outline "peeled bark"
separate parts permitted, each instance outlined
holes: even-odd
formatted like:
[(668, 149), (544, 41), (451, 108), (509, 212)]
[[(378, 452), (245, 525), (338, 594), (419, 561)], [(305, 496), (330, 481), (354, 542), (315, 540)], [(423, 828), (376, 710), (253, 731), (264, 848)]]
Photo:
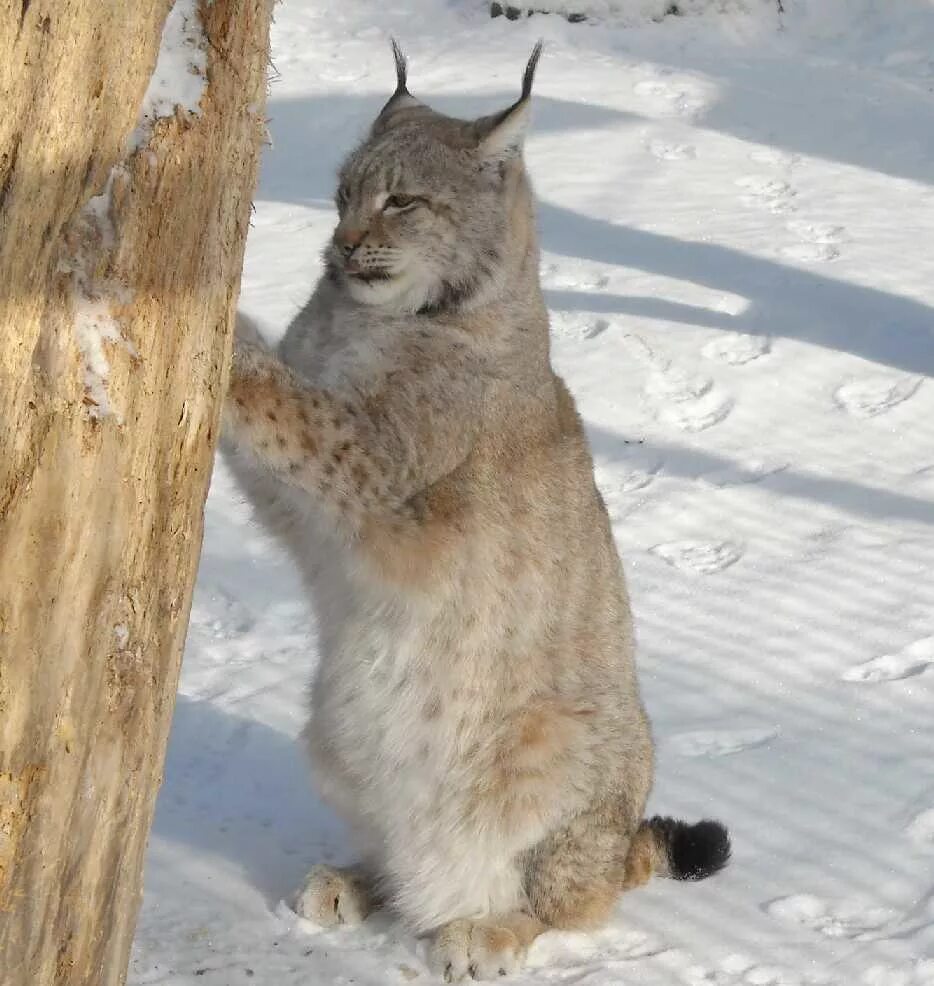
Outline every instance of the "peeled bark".
[(202, 513), (210, 476), (259, 149), (262, 138), (271, 0), (200, 0), (206, 84), (196, 113), (179, 110), (132, 139), (172, 0), (11, 0), (0, 5), (0, 661), (0, 982), (5, 986), (106, 986), (123, 983), (140, 899), (143, 856), (161, 775), (202, 534)]

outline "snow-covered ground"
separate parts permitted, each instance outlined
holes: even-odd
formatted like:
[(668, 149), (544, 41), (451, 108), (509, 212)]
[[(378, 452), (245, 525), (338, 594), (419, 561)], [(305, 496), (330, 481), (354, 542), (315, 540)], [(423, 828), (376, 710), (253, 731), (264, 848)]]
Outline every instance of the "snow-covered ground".
[[(773, 3), (709, 3), (727, 12), (630, 26), (640, 0), (599, 3), (621, 16), (572, 25), (559, 16), (491, 20), (480, 0), (287, 0), (277, 7), (268, 148), (248, 247), (241, 305), (277, 336), (310, 291), (333, 220), (333, 170), (393, 87), (387, 34), (399, 36), (411, 58), (411, 90), (444, 111), (468, 116), (504, 106), (515, 97), (522, 66), (535, 38), (546, 38), (527, 159), (540, 199), (543, 279), (553, 316), (554, 360), (575, 393), (593, 441), (598, 473), (627, 570), (637, 618), (641, 675), (660, 750), (653, 809), (690, 818), (713, 814), (731, 825), (735, 860), (723, 875), (695, 886), (658, 881), (624, 899), (611, 926), (594, 937), (546, 935), (517, 982), (686, 986), (932, 986), (934, 972), (934, 380), (934, 6), (922, 0), (786, 0), (782, 28)], [(429, 982), (420, 944), (383, 915), (354, 930), (311, 936), (280, 905), (314, 861), (351, 858), (343, 827), (316, 799), (297, 743), (315, 651), (313, 626), (290, 564), (256, 526), (226, 470), (217, 468), (208, 505), (204, 552), (166, 770), (149, 852), (144, 903), (130, 975), (131, 986), (300, 986)]]

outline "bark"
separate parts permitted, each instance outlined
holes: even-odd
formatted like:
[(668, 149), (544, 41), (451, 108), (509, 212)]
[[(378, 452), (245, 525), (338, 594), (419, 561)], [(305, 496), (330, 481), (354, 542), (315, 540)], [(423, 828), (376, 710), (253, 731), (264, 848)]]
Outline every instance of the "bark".
[(158, 53), (170, 0), (8, 0), (0, 5), (0, 603), (0, 982), (5, 986), (109, 986), (123, 982), (141, 894), (143, 856), (161, 775), (202, 532), (202, 511), (210, 476), (259, 149), (262, 137), (271, 0), (201, 0), (199, 11), (205, 37), (206, 85), (197, 114), (179, 111), (158, 123), (135, 151), (128, 144)]

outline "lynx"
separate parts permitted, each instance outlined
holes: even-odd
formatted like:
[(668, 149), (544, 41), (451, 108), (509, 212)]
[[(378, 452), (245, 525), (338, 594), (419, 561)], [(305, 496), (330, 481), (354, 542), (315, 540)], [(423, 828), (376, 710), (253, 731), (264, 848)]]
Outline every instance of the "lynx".
[(246, 319), (240, 318), (224, 418), (229, 461), (262, 521), (279, 535), (303, 574), (317, 619), (320, 652), (305, 737), (320, 791), (351, 824), (362, 862), (350, 871), (316, 866), (296, 900), (299, 912), (324, 926), (358, 922), (376, 905), (389, 905), (418, 933), (431, 933), (430, 962), (446, 981), (497, 977), (517, 970), (533, 938), (549, 928), (595, 928), (607, 919), (619, 895), (657, 873), (679, 879), (701, 879), (724, 866), (731, 850), (722, 824), (643, 817), (653, 777), (653, 745), (635, 674), (630, 607), (608, 517), (594, 480), (591, 453), (572, 396), (550, 365), (548, 316), (541, 291), (533, 197), (522, 153), (540, 44), (527, 62), (519, 100), (495, 115), (465, 122), (436, 113), (408, 92), (406, 60), (394, 42), (398, 87), (340, 171), (336, 201), (339, 218), (315, 292), (273, 353)]

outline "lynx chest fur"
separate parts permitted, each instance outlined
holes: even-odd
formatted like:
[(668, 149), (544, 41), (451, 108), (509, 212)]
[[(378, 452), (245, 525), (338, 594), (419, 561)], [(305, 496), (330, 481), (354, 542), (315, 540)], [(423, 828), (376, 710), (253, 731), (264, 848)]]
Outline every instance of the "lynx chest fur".
[[(340, 308), (333, 319), (320, 309), (320, 291), (312, 320), (298, 319), (281, 349), (287, 363), (339, 400), (352, 401), (362, 392), (389, 417), (412, 408), (428, 441), (443, 437), (449, 401), (472, 409), (469, 447), (457, 452), (458, 464), (415, 492), (392, 520), (360, 525), (351, 550), (332, 531), (310, 524), (311, 543), (300, 552), (318, 617), (322, 653), (312, 691), (312, 714), (306, 734), (321, 789), (356, 824), (364, 850), (396, 886), (412, 886), (411, 872), (432, 865), (434, 891), (457, 889), (432, 906), (431, 925), (462, 908), (476, 869), (448, 844), (489, 832), (485, 871), (471, 905), (478, 913), (516, 906), (522, 894), (514, 863), (517, 852), (536, 843), (559, 817), (587, 803), (569, 787), (560, 803), (553, 800), (552, 778), (537, 791), (534, 779), (543, 759), (555, 770), (559, 755), (581, 768), (599, 737), (594, 699), (585, 687), (586, 667), (563, 668), (559, 648), (579, 648), (564, 611), (569, 579), (579, 578), (581, 597), (618, 612), (602, 657), (620, 672), (627, 652), (627, 627), (614, 556), (592, 532), (606, 526), (592, 481), (578, 490), (573, 471), (589, 467), (579, 424), (563, 386), (549, 373), (516, 384), (508, 363), (515, 358), (476, 316), (448, 326), (445, 335), (418, 328), (421, 319), (381, 319), (362, 340), (354, 320), (348, 337)], [(602, 700), (618, 706), (625, 697), (622, 681), (608, 690), (604, 681)], [(505, 805), (485, 792), (516, 783)], [(572, 517), (583, 508), (589, 524), (576, 532)], [(439, 881), (439, 872), (456, 860), (460, 870)], [(606, 580), (595, 592), (590, 582), (602, 566)], [(489, 881), (490, 868), (504, 870), (501, 880)]]

